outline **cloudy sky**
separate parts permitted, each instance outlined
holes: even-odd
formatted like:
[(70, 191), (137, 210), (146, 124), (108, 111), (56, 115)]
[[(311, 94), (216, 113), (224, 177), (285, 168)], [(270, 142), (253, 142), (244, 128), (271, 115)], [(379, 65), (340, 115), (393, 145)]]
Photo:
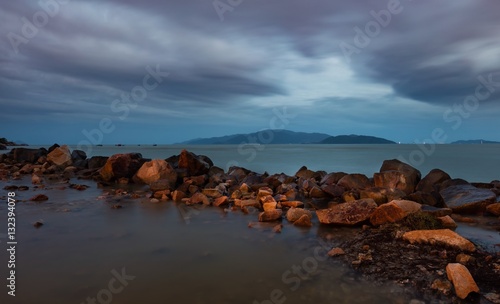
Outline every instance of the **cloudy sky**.
[(500, 17), (500, 1), (419, 1), (233, 0), (138, 1), (128, 0), (73, 1), (53, 0), (27, 1), (2, 1), (0, 5), (0, 136), (33, 144), (62, 143), (74, 144), (87, 140), (105, 144), (124, 143), (173, 143), (193, 138), (252, 132), (270, 128), (284, 128), (295, 131), (373, 135), (403, 142), (429, 141), (435, 129), (440, 128), (448, 141), (477, 138), (500, 140)]

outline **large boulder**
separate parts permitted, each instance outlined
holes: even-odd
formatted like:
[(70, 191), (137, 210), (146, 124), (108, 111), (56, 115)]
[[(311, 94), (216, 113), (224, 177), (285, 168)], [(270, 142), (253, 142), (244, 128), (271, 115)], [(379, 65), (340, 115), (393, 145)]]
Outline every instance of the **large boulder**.
[(451, 230), (447, 229), (441, 229), (437, 230), (416, 230), (407, 232), (403, 235), (403, 239), (411, 243), (411, 244), (418, 243), (437, 244), (452, 247), (463, 251), (474, 252), (476, 249), (474, 244)]
[(439, 191), (439, 188), (440, 184), (446, 181), (451, 179), (451, 178), (447, 173), (442, 170), (438, 169), (433, 169), (419, 182), (416, 188), (416, 191), (420, 191), (428, 193), (435, 191)]
[(446, 271), (448, 279), (452, 282), (457, 296), (462, 299), (464, 299), (472, 292), (479, 292), (479, 288), (473, 278), (468, 269), (463, 265), (459, 263), (449, 263), (446, 267)]
[(88, 161), (88, 168), (91, 169), (99, 169), (103, 167), (106, 163), (109, 157), (101, 156), (92, 156)]
[(72, 151), (71, 156), (72, 161), (73, 165), (74, 166), (78, 168), (85, 168), (88, 166), (88, 162), (86, 153), (84, 151), (75, 149), (75, 150)]
[(113, 181), (122, 178), (131, 178), (140, 168), (144, 162), (141, 154), (137, 153), (129, 153), (127, 154), (115, 154), (108, 158), (105, 164), (99, 171), (100, 175), (104, 181)]
[(327, 174), (321, 179), (320, 184), (323, 185), (333, 185), (337, 184), (340, 179), (346, 175), (347, 175), (347, 173), (341, 172), (335, 172)]
[(330, 208), (326, 209), (317, 210), (316, 213), (321, 224), (328, 224), (347, 225), (351, 226), (354, 225), (359, 224), (369, 219), (371, 215), (377, 207), (377, 205), (373, 199), (363, 199), (344, 203), (331, 206)]
[(25, 162), (34, 163), (42, 156), (46, 156), (47, 154), (47, 150), (43, 148), (38, 149), (22, 148), (13, 148), (9, 153), (9, 154), (14, 161), (19, 162)]
[(496, 195), (490, 190), (477, 188), (469, 184), (459, 185), (451, 186), (439, 192), (444, 201), (444, 203), (447, 207), (452, 209), (456, 213), (484, 211), (487, 205), (491, 204), (496, 202)]
[(168, 163), (164, 160), (160, 159), (155, 159), (144, 163), (137, 172), (135, 176), (137, 180), (141, 182), (146, 184), (150, 184), (159, 180), (168, 180), (171, 188), (174, 188), (177, 180), (177, 173), (173, 167)]
[(306, 215), (311, 219), (312, 219), (312, 215), (310, 211), (300, 208), (291, 208), (287, 211), (286, 216), (286, 217), (288, 221), (293, 223), (298, 220), (304, 215)]
[(370, 181), (367, 176), (366, 176), (362, 174), (349, 174), (344, 176), (338, 181), (337, 185), (342, 187), (347, 190), (356, 189), (364, 189), (369, 188), (372, 186)]
[(47, 156), (47, 160), (50, 164), (55, 165), (59, 167), (66, 167), (72, 164), (72, 160), (71, 153), (67, 145), (62, 145), (64, 146), (57, 147), (52, 150)]
[(398, 222), (403, 219), (410, 214), (418, 212), (421, 210), (421, 205), (417, 203), (412, 201), (402, 200), (394, 200), (390, 202), (379, 206), (378, 206), (370, 216), (370, 222), (375, 226), (384, 225), (382, 224)]
[(308, 169), (306, 166), (303, 166), (296, 172), (295, 177), (300, 178), (306, 179), (310, 179), (315, 177), (316, 172), (313, 171)]
[(183, 169), (186, 171), (187, 176), (194, 176), (206, 174), (209, 170), (211, 166), (212, 162), (208, 157), (204, 156), (199, 156), (195, 154), (184, 149), (179, 156), (178, 163), (178, 168)]
[(500, 216), (500, 203), (496, 203), (489, 205), (486, 207), (486, 211), (494, 215), (499, 216)]
[(376, 187), (380, 187), (392, 189), (399, 189), (403, 191), (407, 194), (414, 192), (417, 185), (421, 179), (421, 175), (420, 171), (407, 164), (395, 159), (384, 161), (379, 173), (374, 173), (374, 183)]

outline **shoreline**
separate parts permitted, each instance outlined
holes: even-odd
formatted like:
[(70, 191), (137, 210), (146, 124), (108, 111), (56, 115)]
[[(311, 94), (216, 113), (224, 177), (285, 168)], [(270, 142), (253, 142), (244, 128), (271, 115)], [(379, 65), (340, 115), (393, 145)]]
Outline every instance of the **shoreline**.
[[(149, 160), (136, 153), (119, 154), (109, 157), (93, 157), (88, 159), (83, 151), (71, 151), (66, 147), (54, 146), (47, 150), (21, 148), (0, 157), (0, 171), (3, 181), (31, 175), (33, 184), (43, 189), (44, 180), (50, 179), (64, 181), (74, 177), (93, 180), (103, 186), (142, 184), (148, 187), (149, 202), (156, 203), (174, 201), (190, 206), (197, 205), (227, 208), (250, 214), (255, 221), (276, 223), (275, 229), (278, 234), (281, 228), (280, 221), (287, 221), (306, 230), (316, 224), (316, 220), (326, 226), (351, 226), (359, 230), (360, 238), (339, 245), (347, 264), (370, 277), (391, 281), (402, 271), (395, 268), (388, 272), (374, 271), (373, 266), (381, 262), (371, 250), (375, 248), (384, 252), (386, 258), (406, 245), (408, 252), (423, 256), (423, 248), (429, 249), (426, 255), (436, 266), (419, 268), (413, 275), (420, 286), (410, 287), (430, 299), (444, 299), (459, 303), (446, 268), (461, 253), (473, 258), (462, 262), (470, 271), (479, 286), (480, 293), (471, 293), (466, 299), (473, 302), (500, 294), (499, 286), (490, 286), (478, 276), (478, 269), (487, 269), (500, 276), (500, 254), (483, 252), (481, 248), (474, 246), (474, 251), (467, 251), (452, 244), (426, 244), (430, 239), (419, 239), (423, 244), (418, 246), (405, 239), (403, 234), (413, 230), (406, 221), (412, 219), (423, 226), (418, 228), (447, 229), (454, 228), (454, 221), (469, 221), (468, 214), (486, 217), (500, 227), (497, 211), (500, 182), (470, 184), (463, 180), (450, 178), (445, 172), (437, 170), (424, 177), (415, 168), (395, 160), (390, 160), (383, 163), (380, 171), (369, 177), (361, 174), (333, 173), (309, 170), (303, 166), (294, 176), (258, 174), (239, 167), (230, 168), (227, 172), (214, 166), (210, 158), (185, 151), (166, 159)], [(425, 273), (431, 271), (435, 281), (428, 282), (419, 278), (419, 272)], [(362, 244), (370, 236), (385, 246), (377, 247), (378, 243)], [(441, 288), (433, 289), (422, 284), (433, 285), (438, 278)], [(412, 277), (407, 282), (399, 283), (406, 287), (411, 286)], [(75, 189), (84, 191), (85, 187), (74, 184)], [(456, 199), (465, 195), (469, 197), (469, 201)], [(384, 231), (390, 238), (381, 237), (380, 231)], [(437, 251), (437, 255), (428, 252)], [(447, 262), (443, 270), (443, 261)], [(121, 208), (118, 203), (114, 208)]]

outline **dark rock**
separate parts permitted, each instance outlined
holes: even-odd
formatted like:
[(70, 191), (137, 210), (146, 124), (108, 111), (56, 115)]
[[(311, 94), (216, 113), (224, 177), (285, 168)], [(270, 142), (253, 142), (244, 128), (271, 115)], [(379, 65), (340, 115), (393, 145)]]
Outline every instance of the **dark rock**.
[(477, 188), (484, 189), (491, 189), (495, 188), (494, 184), (488, 183), (479, 183), (475, 182), (477, 183), (472, 183), (470, 184)]
[(178, 168), (186, 170), (187, 176), (194, 176), (206, 174), (209, 170), (212, 163), (213, 166), (213, 161), (208, 162), (207, 159), (210, 160), (205, 156), (198, 156), (195, 154), (184, 149), (179, 156), (178, 164)]
[(492, 191), (485, 189), (480, 189), (468, 184), (466, 185), (457, 185), (448, 187), (445, 189), (440, 191), (440, 195), (442, 196), (445, 206), (452, 209), (455, 212), (461, 213), (462, 212), (475, 212), (484, 211), (487, 205), (491, 204), (496, 202), (496, 195)]
[(500, 216), (500, 203), (494, 203), (490, 205), (489, 204), (486, 208), (486, 211), (494, 215), (499, 216)]
[(442, 203), (442, 199), (439, 195), (439, 194), (435, 192), (430, 193), (428, 192), (418, 191), (406, 196), (406, 199), (414, 201), (419, 203), (423, 205), (436, 206), (440, 205)]
[(360, 197), (361, 199), (366, 198), (370, 198), (374, 200), (377, 204), (377, 205), (381, 205), (387, 203), (388, 201), (387, 192), (387, 188), (373, 187), (372, 188), (366, 189), (360, 191)]
[(321, 179), (320, 184), (321, 185), (333, 185), (337, 184), (340, 179), (346, 175), (347, 175), (347, 173), (341, 172), (336, 172), (327, 174)]
[(295, 177), (300, 178), (306, 179), (310, 179), (314, 177), (315, 176), (315, 172), (311, 170), (310, 170), (305, 166), (303, 166), (296, 172)]
[(38, 149), (22, 148), (13, 148), (9, 153), (9, 155), (12, 155), (12, 159), (16, 162), (24, 162), (35, 163), (35, 162), (39, 157), (44, 156), (48, 154), (46, 149), (42, 148)]
[(36, 195), (31, 198), (30, 197), (30, 201), (37, 201), (35, 202), (47, 201), (48, 199), (48, 197), (46, 195), (42, 194), (38, 194)]
[(95, 169), (101, 169), (106, 163), (109, 157), (99, 156), (92, 156), (88, 161), (88, 169), (94, 170)]
[(359, 224), (369, 219), (371, 215), (377, 207), (377, 204), (371, 199), (363, 199), (359, 200), (335, 205), (327, 209), (317, 210), (316, 213), (320, 222), (323, 224), (352, 225)]
[(470, 183), (462, 179), (449, 179), (451, 180), (447, 180), (440, 184), (439, 191), (441, 191), (447, 188), (452, 186), (463, 185), (470, 185)]
[(337, 185), (342, 187), (347, 190), (358, 189), (363, 189), (370, 188), (372, 185), (368, 177), (362, 174), (348, 174), (343, 177), (338, 181)]
[(420, 191), (428, 193), (430, 193), (434, 191), (439, 191), (439, 185), (444, 182), (451, 179), (451, 177), (445, 172), (439, 169), (433, 169), (419, 182), (416, 188), (416, 191)]
[(85, 152), (81, 150), (73, 150), (71, 153), (71, 158), (73, 162), (80, 160), (84, 160), (87, 159), (87, 156)]
[(420, 171), (407, 164), (395, 159), (384, 161), (379, 173), (374, 173), (374, 182), (375, 186), (380, 187), (392, 189), (399, 189), (403, 191), (407, 194), (414, 192), (417, 185), (420, 181), (421, 177)]
[(314, 198), (325, 198), (327, 195), (324, 191), (317, 186), (313, 186), (309, 192), (309, 197)]
[(7, 148), (4, 144), (0, 144), (0, 150), (7, 150)]
[(422, 205), (421, 212), (427, 214), (431, 215), (435, 217), (442, 217), (447, 216), (452, 214), (454, 212), (449, 208), (438, 208), (431, 206), (426, 205)]
[(60, 147), (60, 145), (59, 145), (57, 143), (53, 144), (50, 148), (49, 146), (48, 153), (50, 153), (55, 150), (55, 149)]
[(145, 161), (140, 153), (130, 153), (126, 154), (116, 154), (112, 156), (107, 160), (105, 165), (99, 171), (102, 179), (105, 181), (112, 181), (117, 180), (121, 178), (132, 178), (133, 176), (140, 168)]

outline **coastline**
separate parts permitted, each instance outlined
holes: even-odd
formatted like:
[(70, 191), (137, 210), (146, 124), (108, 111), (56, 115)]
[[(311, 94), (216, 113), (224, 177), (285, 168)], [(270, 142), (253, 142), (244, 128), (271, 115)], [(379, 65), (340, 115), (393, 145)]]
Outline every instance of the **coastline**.
[[(304, 167), (292, 176), (284, 174), (259, 174), (240, 167), (233, 167), (226, 171), (213, 165), (209, 158), (185, 151), (166, 159), (149, 160), (136, 153), (119, 154), (109, 157), (93, 157), (88, 159), (84, 153), (71, 151), (66, 147), (53, 146), (44, 154), (43, 150), (16, 150), (8, 156), (1, 156), (1, 173), (4, 180), (16, 179), (31, 175), (32, 183), (42, 191), (44, 180), (67, 181), (71, 178), (90, 179), (105, 187), (143, 184), (150, 203), (167, 203), (174, 201), (188, 206), (187, 213), (193, 206), (209, 206), (245, 213), (252, 217), (250, 227), (256, 222), (270, 222), (278, 234), (282, 228), (281, 221), (287, 221), (305, 229), (318, 225), (355, 227), (361, 237), (350, 242), (337, 244), (346, 254), (341, 256), (357, 270), (369, 276), (379, 272), (373, 271), (373, 264), (380, 263), (370, 251), (374, 247), (384, 251), (385, 256), (400, 249), (403, 243), (410, 252), (421, 254), (434, 250), (438, 253), (429, 253), (429, 262), (438, 265), (418, 270), (423, 273), (432, 272), (433, 276), (428, 275), (426, 280), (418, 279), (418, 271), (412, 275), (418, 284), (412, 286), (412, 278), (397, 284), (421, 293), (425, 299), (438, 299), (459, 302), (450, 284), (443, 260), (448, 265), (462, 253), (474, 258), (475, 262), (464, 262), (475, 277), (481, 291), (480, 295), (473, 293), (467, 297), (467, 301), (477, 301), (489, 294), (499, 294), (498, 286), (492, 286), (476, 276), (481, 272), (486, 275), (498, 274), (500, 262), (499, 253), (483, 251), (479, 246), (467, 254), (462, 248), (451, 248), (447, 245), (435, 244), (416, 246), (403, 239), (403, 233), (412, 230), (404, 220), (416, 214), (427, 214), (423, 221), (431, 221), (435, 228), (453, 228), (453, 220), (468, 221), (471, 214), (487, 217), (498, 224), (498, 213), (495, 218), (486, 211), (497, 212), (490, 206), (496, 206), (497, 197), (500, 193), (500, 182), (470, 184), (464, 180), (452, 179), (444, 172), (438, 170), (423, 177), (417, 169), (392, 159), (383, 163), (380, 171), (369, 177), (361, 174), (331, 173), (310, 170)], [(468, 201), (450, 207), (454, 194), (447, 189), (475, 194), (474, 202)], [(375, 243), (363, 244), (363, 240), (373, 236), (380, 236), (380, 230), (386, 236), (394, 236), (385, 240), (387, 244), (383, 249), (377, 247)], [(439, 278), (447, 288), (436, 290), (422, 284), (432, 285)], [(372, 276), (376, 279), (393, 281), (386, 271), (386, 276)], [(86, 187), (76, 184), (70, 184), (74, 189), (85, 192)], [(119, 196), (125, 191), (118, 188), (112, 195)], [(144, 192), (131, 193), (132, 198), (142, 196)], [(124, 207), (119, 203), (110, 206), (116, 209)], [(446, 217), (445, 226), (438, 219)], [(394, 268), (392, 274), (397, 274), (401, 269)], [(485, 195), (481, 200), (477, 202), (477, 196)], [(43, 202), (51, 199), (39, 197)]]

